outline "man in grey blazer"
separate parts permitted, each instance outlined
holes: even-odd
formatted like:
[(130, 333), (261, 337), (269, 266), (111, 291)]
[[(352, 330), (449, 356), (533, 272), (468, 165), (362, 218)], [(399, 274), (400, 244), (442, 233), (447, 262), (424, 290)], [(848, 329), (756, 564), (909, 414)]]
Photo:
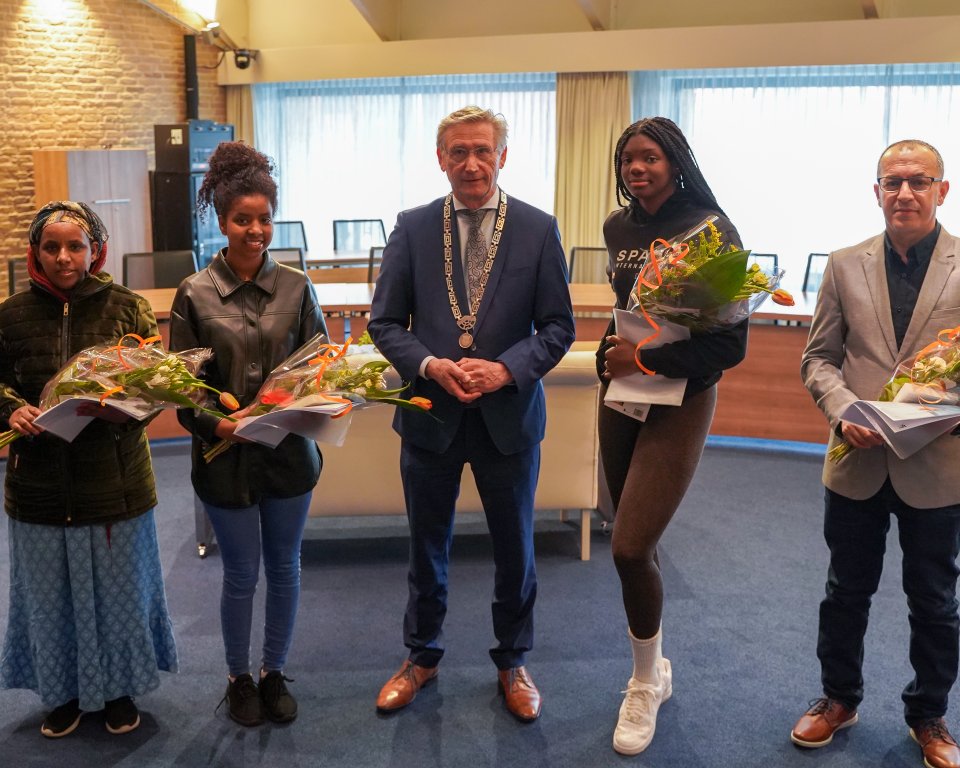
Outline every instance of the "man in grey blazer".
[(960, 439), (946, 434), (904, 461), (896, 457), (877, 433), (840, 419), (848, 405), (858, 399), (876, 399), (898, 363), (908, 361), (942, 329), (960, 325), (960, 243), (939, 224), (935, 214), (947, 195), (949, 183), (943, 180), (943, 160), (935, 148), (916, 139), (891, 144), (880, 157), (874, 190), (886, 222), (886, 233), (830, 254), (801, 365), (804, 382), (831, 426), (830, 448), (842, 438), (856, 449), (838, 463), (824, 461), (825, 508), (824, 535), (831, 554), (824, 599), (821, 604), (817, 650), (824, 693), (795, 725), (790, 737), (799, 747), (816, 748), (830, 743), (836, 731), (858, 722), (857, 708), (863, 697), (862, 659), (871, 598), (878, 588), (891, 514), (897, 518), (910, 626), (909, 658), (916, 674), (902, 693), (910, 735), (920, 744), (925, 765), (934, 768), (960, 767), (960, 753), (944, 722), (950, 690), (957, 676), (960, 623), (956, 593), (960, 535)]

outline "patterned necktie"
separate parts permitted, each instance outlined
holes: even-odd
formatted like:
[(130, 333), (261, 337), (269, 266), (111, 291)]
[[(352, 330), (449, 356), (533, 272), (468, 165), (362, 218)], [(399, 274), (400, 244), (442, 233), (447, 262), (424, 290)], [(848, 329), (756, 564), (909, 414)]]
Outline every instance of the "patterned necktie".
[(484, 265), (486, 261), (488, 247), (481, 228), (482, 223), (488, 209), (462, 210), (461, 213), (469, 219), (469, 230), (466, 243), (465, 256), (466, 280), (469, 292), (471, 307), (474, 298), (480, 289)]

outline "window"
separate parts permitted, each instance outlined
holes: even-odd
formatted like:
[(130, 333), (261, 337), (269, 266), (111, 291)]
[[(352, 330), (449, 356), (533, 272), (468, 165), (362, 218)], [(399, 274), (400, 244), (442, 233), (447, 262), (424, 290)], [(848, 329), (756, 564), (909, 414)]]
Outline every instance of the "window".
[(425, 203), (449, 192), (449, 184), (436, 158), (436, 128), (442, 117), (463, 106), (474, 104), (503, 114), (509, 125), (508, 155), (499, 183), (509, 193), (547, 211), (553, 211), (555, 168), (555, 75), (533, 74), (442, 76), (261, 84), (254, 86), (255, 126), (258, 148), (276, 161), (280, 188), (279, 217), (304, 221), (313, 254), (332, 253), (332, 219), (382, 218), (389, 233), (399, 211)]
[[(945, 178), (951, 179), (951, 169), (960, 173), (960, 65), (952, 64), (724, 69), (634, 73), (634, 117), (660, 114), (674, 119), (681, 126), (715, 195), (739, 231), (745, 246), (755, 251), (778, 253), (788, 287), (801, 286), (807, 253), (828, 251), (854, 244), (883, 230), (883, 222), (873, 191), (878, 157), (885, 146), (900, 139), (917, 138), (933, 144), (945, 158)], [(960, 232), (960, 211), (949, 196), (937, 216), (951, 232)]]

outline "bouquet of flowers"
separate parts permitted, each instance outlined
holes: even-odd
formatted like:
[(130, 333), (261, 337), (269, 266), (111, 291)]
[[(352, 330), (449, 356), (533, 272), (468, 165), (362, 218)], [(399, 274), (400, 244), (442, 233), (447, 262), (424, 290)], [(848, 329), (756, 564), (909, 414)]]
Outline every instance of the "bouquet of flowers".
[[(145, 339), (135, 334), (126, 334), (115, 344), (102, 344), (83, 349), (49, 380), (42, 391), (39, 406), (42, 411), (47, 411), (65, 400), (82, 397), (95, 397), (102, 406), (122, 403), (124, 411), (134, 418), (143, 419), (165, 406), (199, 408), (203, 400), (203, 390), (210, 390), (218, 395), (222, 404), (232, 410), (239, 406), (232, 394), (219, 392), (196, 377), (196, 373), (204, 362), (212, 356), (211, 350), (204, 348), (175, 353), (166, 352), (158, 343), (161, 337), (155, 336)], [(0, 434), (0, 448), (5, 446), (22, 435), (13, 429)]]
[[(654, 332), (637, 344), (637, 350), (659, 336), (660, 320), (701, 331), (736, 324), (750, 315), (770, 295), (777, 304), (789, 306), (795, 302), (788, 292), (778, 287), (783, 274), (782, 269), (768, 275), (756, 264), (748, 266), (749, 251), (732, 248), (723, 242), (714, 222), (718, 217), (710, 216), (691, 230), (670, 242), (660, 239), (651, 243), (646, 261), (638, 276), (630, 297), (629, 309), (642, 315)], [(647, 374), (652, 372), (640, 366)]]
[[(247, 418), (260, 416), (282, 408), (337, 404), (343, 406), (329, 418), (340, 418), (356, 407), (371, 403), (393, 404), (421, 412), (429, 411), (432, 406), (431, 400), (420, 397), (404, 399), (397, 396), (410, 385), (401, 382), (397, 387), (388, 387), (386, 376), (390, 364), (371, 344), (353, 345), (351, 337), (342, 345), (331, 343), (323, 333), (313, 337), (270, 373), (260, 389)], [(230, 440), (221, 440), (204, 452), (205, 461), (209, 462), (233, 445)]]
[[(878, 398), (880, 402), (918, 403), (928, 405), (956, 405), (960, 403), (960, 326), (955, 328), (941, 330), (935, 340), (918, 352), (910, 362), (901, 363), (883, 388)], [(826, 454), (831, 462), (838, 463), (856, 448), (842, 440)]]

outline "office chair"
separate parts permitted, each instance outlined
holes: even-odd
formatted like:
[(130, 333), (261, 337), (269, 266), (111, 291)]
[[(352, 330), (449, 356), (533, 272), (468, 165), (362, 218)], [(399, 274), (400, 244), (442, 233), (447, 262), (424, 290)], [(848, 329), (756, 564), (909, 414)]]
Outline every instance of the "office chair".
[(19, 290), (23, 290), (27, 285), (29, 278), (27, 270), (27, 261), (26, 256), (11, 256), (7, 258), (8, 278), (8, 295), (11, 295)]
[(609, 260), (607, 248), (603, 247), (588, 247), (576, 246), (570, 249), (568, 271), (568, 282), (589, 283), (605, 283), (609, 281), (607, 270)]
[(191, 250), (173, 250), (138, 253), (124, 253), (122, 260), (122, 268), (123, 284), (130, 289), (176, 288), (185, 277), (195, 273), (199, 269), (195, 253)]
[(304, 253), (308, 252), (307, 242), (304, 225), (302, 221), (273, 221), (273, 232), (271, 254), (275, 249), (300, 248)]
[(751, 253), (748, 259), (748, 266), (757, 263), (763, 271), (768, 274), (774, 274), (778, 268), (778, 255), (774, 253)]
[(371, 246), (369, 253), (369, 258), (367, 274), (367, 282), (374, 283), (378, 274), (380, 265), (382, 260), (382, 255), (384, 250), (384, 246)]
[(269, 250), (270, 255), (277, 263), (286, 265), (292, 267), (306, 273), (306, 262), (303, 249), (299, 247), (281, 247), (275, 248), (271, 246)]
[(386, 242), (385, 228), (382, 219), (356, 219), (352, 220), (333, 220), (333, 239), (335, 252), (364, 251), (374, 246), (384, 246)]
[(805, 292), (809, 291), (814, 292), (818, 291), (821, 282), (828, 257), (827, 253), (817, 253), (811, 252), (808, 256), (802, 290)]

